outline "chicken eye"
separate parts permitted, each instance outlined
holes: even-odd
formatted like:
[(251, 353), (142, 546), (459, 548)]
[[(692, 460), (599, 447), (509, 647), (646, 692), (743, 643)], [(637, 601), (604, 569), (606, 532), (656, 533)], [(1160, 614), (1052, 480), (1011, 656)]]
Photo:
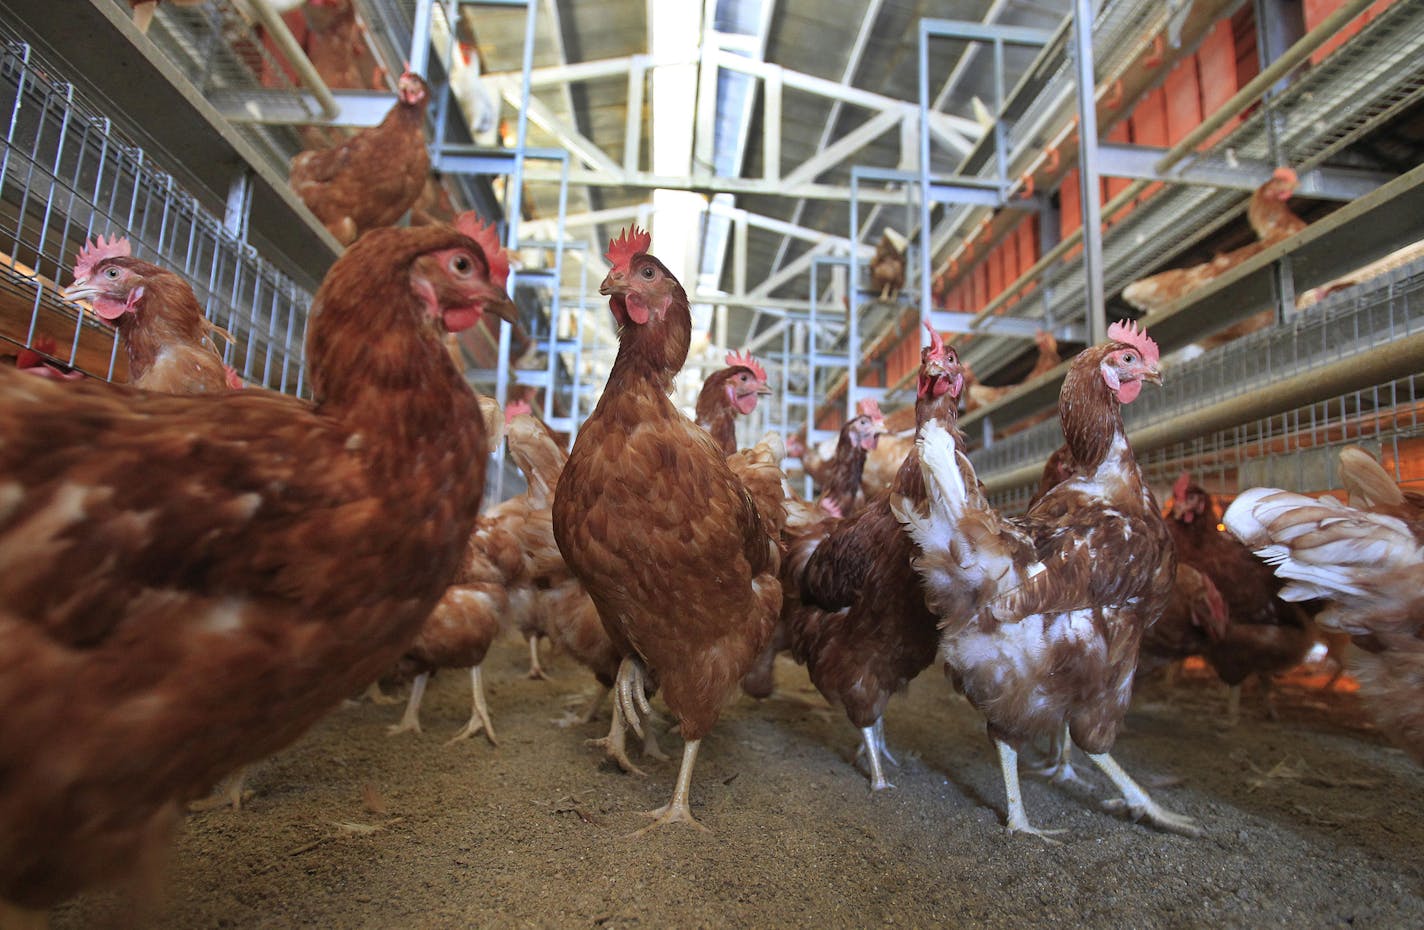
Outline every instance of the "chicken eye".
[(105, 270), (106, 277), (110, 279), (117, 279), (119, 275), (119, 270), (112, 267)]
[(650, 266), (644, 266), (641, 270), (641, 274), (644, 279), (651, 280), (654, 276), (654, 269)]
[(1131, 352), (1126, 352), (1122, 357), (1124, 364), (1133, 364), (1136, 362), (1136, 358), (1135, 354)]
[(462, 254), (458, 254), (451, 259), (450, 268), (455, 272), (462, 275), (470, 274), (473, 269), (473, 262), (469, 256)]

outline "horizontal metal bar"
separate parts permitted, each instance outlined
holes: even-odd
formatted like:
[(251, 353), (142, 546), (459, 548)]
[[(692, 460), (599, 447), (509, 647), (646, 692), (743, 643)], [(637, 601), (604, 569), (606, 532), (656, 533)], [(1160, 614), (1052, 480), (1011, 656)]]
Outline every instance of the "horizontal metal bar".
[(952, 333), (987, 332), (999, 335), (1033, 338), (1044, 327), (1043, 320), (1003, 316), (994, 316), (975, 325), (975, 315), (971, 313), (939, 310), (933, 310), (930, 314), (931, 323), (939, 331)]
[(920, 19), (921, 33), (931, 37), (960, 39), (991, 42), (998, 41), (1013, 44), (1042, 46), (1048, 44), (1056, 35), (1052, 31), (1008, 25), (941, 19)]
[(506, 154), (490, 152), (486, 154), (455, 154), (435, 153), (432, 157), (432, 166), (445, 173), (456, 174), (491, 175), (507, 174), (513, 171), (516, 159), (512, 153)]
[[(1182, 183), (1253, 191), (1269, 180), (1277, 166), (1265, 161), (1237, 159), (1233, 165), (1219, 159), (1189, 159), (1161, 173), (1155, 167), (1169, 151), (1164, 148), (1114, 143), (1099, 143), (1100, 174), (1168, 183)], [(1393, 179), (1396, 175), (1346, 168), (1316, 168), (1300, 175), (1297, 195), (1322, 199), (1348, 201), (1364, 195)]]
[(322, 124), (360, 128), (378, 125), (397, 102), (397, 96), (387, 91), (331, 90), (334, 103), (333, 112), (327, 118), (317, 97), (307, 90), (213, 88), (207, 92), (208, 100), (224, 118), (236, 124), (251, 123), (277, 125)]
[(995, 189), (987, 189), (981, 186), (972, 186), (959, 183), (932, 182), (929, 186), (929, 198), (932, 203), (967, 204), (996, 208), (1006, 205), (1002, 191), (996, 187)]

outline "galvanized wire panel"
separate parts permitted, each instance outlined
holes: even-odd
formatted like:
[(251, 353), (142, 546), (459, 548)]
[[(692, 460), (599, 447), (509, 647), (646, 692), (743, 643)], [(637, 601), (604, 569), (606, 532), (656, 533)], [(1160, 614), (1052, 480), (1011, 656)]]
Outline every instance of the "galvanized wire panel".
[[(0, 145), (0, 251), (9, 256), (7, 289), (33, 295), (19, 336), (11, 326), (5, 332), (13, 341), (31, 344), (44, 314), (50, 317), (43, 329), (52, 330), (59, 319), (71, 325), (69, 345), (59, 345), (59, 356), (78, 363), (78, 348), (85, 339), (114, 341), (113, 331), (56, 295), (59, 283), (68, 280), (77, 253), (87, 237), (100, 233), (128, 236), (135, 256), (180, 272), (191, 284), (209, 319), (232, 334), (233, 341), (223, 347), (224, 359), (250, 383), (295, 394), (304, 393), (302, 350), (310, 295), (241, 242), (130, 141), (24, 44), (8, 39), (0, 45), (0, 115), (5, 133)], [(98, 378), (114, 377), (113, 351), (101, 368), (90, 356), (79, 367)], [(15, 305), (7, 304), (5, 314), (11, 324)]]
[[(1392, 270), (1360, 286), (1341, 291), (1293, 317), (1289, 323), (1242, 337), (1215, 351), (1169, 368), (1163, 388), (1147, 391), (1123, 411), (1128, 429), (1137, 430), (1186, 416), (1227, 399), (1264, 390), (1273, 382), (1350, 358), (1424, 330), (1424, 260)], [(1328, 445), (1354, 441), (1364, 436), (1390, 442), (1417, 435), (1422, 425), (1412, 378), (1347, 395), (1294, 412), (1154, 452), (1149, 459), (1154, 468), (1199, 470), (1209, 462), (1234, 478), (1242, 460), (1229, 450), (1232, 440), (1255, 448), (1284, 437), (1290, 441), (1272, 446), (1271, 455), (1285, 456)], [(1061, 427), (1055, 418), (970, 454), (981, 476), (1047, 458), (1062, 442)], [(1278, 475), (1277, 483), (1307, 489), (1313, 480), (1334, 480), (1333, 465), (1321, 465), (1308, 457), (1282, 465), (1283, 472), (1258, 467), (1257, 476)], [(1009, 504), (1025, 502), (1032, 489), (1018, 488), (1000, 497)]]

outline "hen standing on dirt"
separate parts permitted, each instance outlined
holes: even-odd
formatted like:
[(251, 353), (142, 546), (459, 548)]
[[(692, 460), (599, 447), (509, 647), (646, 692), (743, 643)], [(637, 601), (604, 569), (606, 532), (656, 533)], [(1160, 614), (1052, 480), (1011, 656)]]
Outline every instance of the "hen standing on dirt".
[(151, 874), (183, 802), (204, 795), (223, 774), (289, 744), (327, 711), (392, 665), (430, 613), (456, 571), (480, 507), (487, 451), (475, 397), (443, 348), (440, 334), (473, 326), (485, 310), (512, 318), (515, 307), (489, 280), (487, 260), (478, 245), (449, 227), (375, 232), (338, 259), (315, 297), (306, 345), (314, 403), (263, 391), (181, 398), (98, 384), (57, 384), (0, 368), (0, 641), (0, 902), (42, 909), (100, 882)]
[(1062, 388), (1059, 411), (1076, 474), (1050, 491), (1021, 519), (1003, 519), (989, 507), (954, 434), (936, 424), (927, 424), (918, 443), (930, 512), (909, 501), (897, 505), (909, 533), (925, 554), (916, 562), (929, 604), (941, 618), (940, 652), (955, 684), (987, 718), (989, 733), (998, 751), (1007, 797), (1009, 830), (1042, 835), (1025, 817), (1018, 781), (1017, 748), (1026, 738), (1069, 735), (1125, 795), (1117, 805), (1161, 828), (1188, 834), (1198, 832), (1193, 820), (1162, 809), (1108, 755), (1128, 706), (1142, 632), (1160, 616), (1175, 579), (1175, 560), (1168, 530), (1140, 473), (1123, 428), (1120, 405), (1136, 398), (1144, 381), (1160, 383), (1157, 345), (1135, 328), (1118, 323), (1108, 328), (1109, 341), (1076, 356)]
[(783, 521), (780, 472), (774, 463), (757, 471), (745, 485), (708, 433), (681, 413), (668, 396), (674, 377), (685, 362), (691, 335), (691, 315), (683, 287), (657, 259), (648, 254), (649, 236), (635, 229), (611, 243), (608, 258), (613, 267), (601, 286), (619, 325), (619, 350), (602, 397), (580, 432), (557, 487), (553, 511), (555, 539), (571, 571), (582, 580), (623, 660), (618, 673), (615, 713), (642, 734), (638, 711), (646, 707), (645, 680), (656, 681), (687, 742), (671, 803), (652, 813), (656, 823), (695, 822), (689, 804), (690, 781), (700, 742), (714, 724), (723, 705), (770, 636), (780, 603), (778, 534)]
[[(782, 617), (795, 658), (806, 665), (813, 683), (830, 702), (841, 706), (859, 731), (873, 791), (893, 787), (883, 773), (882, 756), (893, 762), (885, 748), (882, 717), (890, 698), (934, 661), (938, 638), (935, 616), (928, 610), (911, 562), (917, 551), (892, 514), (889, 496), (880, 495), (855, 517), (813, 528), (796, 539), (789, 551), (785, 585), (788, 589)], [(935, 417), (954, 426), (964, 379), (957, 353), (931, 328), (931, 345), (923, 349), (915, 410), (918, 427)], [(891, 492), (915, 501), (923, 501), (924, 487), (915, 451), (910, 451), (897, 476)]]

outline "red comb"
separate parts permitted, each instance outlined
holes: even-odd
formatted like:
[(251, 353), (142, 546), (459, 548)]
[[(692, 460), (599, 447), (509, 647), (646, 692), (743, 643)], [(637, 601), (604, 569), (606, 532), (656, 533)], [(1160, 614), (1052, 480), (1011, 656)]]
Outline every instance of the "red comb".
[(1298, 184), (1298, 175), (1294, 170), (1288, 167), (1277, 167), (1274, 171), (1272, 176), (1274, 180), (1282, 181), (1294, 185)]
[(759, 383), (765, 384), (768, 379), (767, 373), (759, 362), (745, 350), (739, 353), (729, 351), (726, 355), (724, 360), (726, 365), (730, 367), (743, 367), (750, 370)]
[(468, 211), (459, 215), (454, 224), (456, 229), (473, 240), (481, 247), (490, 269), (490, 278), (496, 284), (502, 287), (506, 283), (510, 267), (507, 253), (502, 247), (495, 229), (495, 223), (484, 224), (476, 212)]
[(1107, 334), (1109, 339), (1134, 347), (1142, 354), (1144, 361), (1151, 365), (1157, 364), (1159, 360), (1159, 350), (1157, 344), (1134, 322), (1118, 321), (1108, 327)]
[(932, 325), (929, 321), (925, 321), (924, 326), (929, 331), (930, 337), (930, 358), (943, 358), (945, 354), (945, 347), (941, 335)]
[(510, 424), (517, 416), (531, 414), (532, 409), (528, 402), (522, 399), (508, 402), (505, 408), (505, 421), (506, 425)]
[(1184, 470), (1172, 487), (1172, 498), (1179, 503), (1185, 499), (1190, 483), (1190, 474)]
[(646, 253), (651, 243), (650, 234), (634, 225), (621, 231), (619, 237), (610, 241), (609, 249), (605, 257), (615, 269), (625, 269), (632, 257), (638, 254)]
[(872, 398), (864, 398), (857, 403), (857, 414), (869, 417), (873, 420), (878, 421), (883, 421), (883, 416), (881, 412), (877, 401)]
[(106, 238), (101, 235), (83, 245), (77, 256), (73, 271), (74, 277), (76, 281), (88, 278), (97, 264), (110, 257), (127, 257), (131, 255), (131, 246), (129, 240), (125, 237)]

